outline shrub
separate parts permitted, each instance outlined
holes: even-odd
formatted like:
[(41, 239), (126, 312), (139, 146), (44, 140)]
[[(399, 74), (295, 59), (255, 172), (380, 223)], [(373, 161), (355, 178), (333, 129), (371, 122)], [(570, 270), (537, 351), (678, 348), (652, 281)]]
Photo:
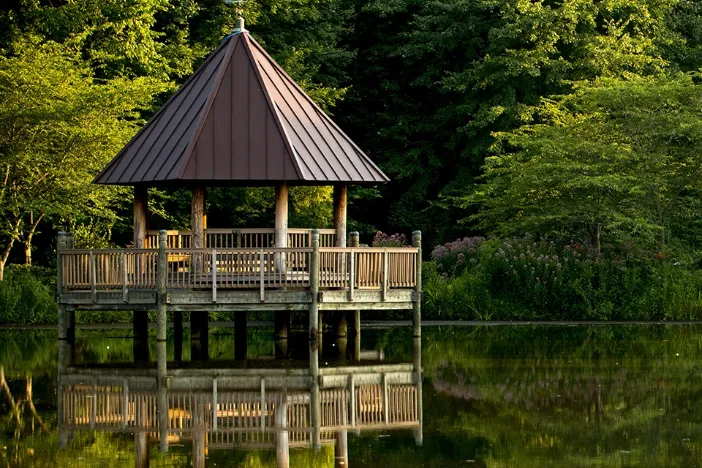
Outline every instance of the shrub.
[(409, 246), (405, 235), (396, 233), (391, 235), (386, 234), (380, 231), (378, 231), (375, 235), (372, 243), (372, 247), (407, 247)]
[(482, 237), (466, 237), (464, 238), (435, 247), (431, 255), (432, 260), (436, 263), (439, 272), (448, 275), (458, 275), (468, 267), (477, 263), (477, 254), (479, 246), (486, 240)]
[(45, 323), (55, 323), (57, 319), (57, 306), (55, 300), (55, 272), (49, 269), (16, 265), (11, 265), (6, 268), (4, 280), (0, 282), (0, 324), (15, 324), (19, 325)]
[(611, 249), (601, 252), (587, 245), (574, 242), (559, 245), (551, 241), (526, 236), (521, 238), (484, 240), (480, 238), (466, 238), (436, 248), (432, 255), (434, 267), (426, 269), (425, 282), (426, 315), (444, 318), (548, 320), (658, 320), (662, 319), (693, 320), (702, 317), (702, 273), (666, 259), (662, 253), (624, 252)]

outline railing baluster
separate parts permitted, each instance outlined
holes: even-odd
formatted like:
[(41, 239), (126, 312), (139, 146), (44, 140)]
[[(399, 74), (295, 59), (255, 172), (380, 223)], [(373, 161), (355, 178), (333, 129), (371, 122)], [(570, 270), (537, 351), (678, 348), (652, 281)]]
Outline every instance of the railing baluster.
[(211, 262), (212, 278), (212, 302), (217, 302), (217, 253), (216, 249), (212, 249), (211, 257), (212, 256)]
[(260, 250), (260, 260), (259, 264), (260, 274), (260, 298), (261, 302), (265, 302), (264, 281), (264, 250), (262, 247)]
[(96, 269), (95, 258), (94, 254), (92, 250), (90, 250), (89, 255), (89, 274), (92, 302), (97, 302), (96, 283)]

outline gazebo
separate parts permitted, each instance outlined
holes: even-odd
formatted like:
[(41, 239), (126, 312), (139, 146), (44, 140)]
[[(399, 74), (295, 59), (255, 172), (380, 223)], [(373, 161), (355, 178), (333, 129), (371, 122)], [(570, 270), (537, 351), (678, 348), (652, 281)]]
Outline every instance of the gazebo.
[[(200, 334), (206, 360), (207, 311), (235, 311), (235, 357), (246, 358), (245, 311), (309, 311), (309, 369), (304, 378), (310, 386), (311, 424), (320, 427), (320, 373), (318, 359), (322, 311), (354, 312), (353, 330), (360, 332), (360, 310), (375, 311), (394, 309), (413, 310), (414, 337), (420, 337), (421, 271), (421, 233), (415, 232), (409, 247), (359, 247), (358, 233), (350, 233), (347, 246), (346, 218), (348, 184), (377, 184), (389, 181), (382, 171), (344, 134), (244, 29), (242, 18), (236, 28), (96, 178), (94, 183), (134, 186), (134, 243), (127, 249), (76, 249), (71, 233), (59, 233), (57, 252), (57, 286), (59, 353), (63, 353), (60, 376), (72, 368), (76, 310), (135, 310), (134, 331), (143, 344), (148, 336), (146, 310), (158, 310), (156, 387), (161, 447), (167, 449), (168, 403), (165, 396), (170, 380), (179, 374), (167, 371), (166, 358), (167, 312), (174, 313), (176, 362), (182, 346), (182, 312), (191, 312), (191, 340)], [(275, 226), (273, 228), (207, 230), (204, 202), (207, 186), (275, 186)], [(334, 187), (334, 229), (288, 229), (288, 189), (295, 185), (330, 185)], [(191, 231), (147, 231), (148, 187), (186, 187), (192, 190)]]

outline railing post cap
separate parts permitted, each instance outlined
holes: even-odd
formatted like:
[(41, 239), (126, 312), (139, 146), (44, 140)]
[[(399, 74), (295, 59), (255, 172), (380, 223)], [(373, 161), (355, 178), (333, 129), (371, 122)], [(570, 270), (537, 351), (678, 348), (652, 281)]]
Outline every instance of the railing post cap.
[(162, 237), (166, 237), (167, 235), (167, 231), (162, 229), (162, 230), (159, 231), (159, 236)]
[(320, 234), (320, 230), (316, 228), (314, 229), (312, 229), (312, 237), (315, 238), (319, 238)]
[(417, 230), (412, 233), (413, 238), (417, 237), (421, 238), (422, 234), (420, 230)]

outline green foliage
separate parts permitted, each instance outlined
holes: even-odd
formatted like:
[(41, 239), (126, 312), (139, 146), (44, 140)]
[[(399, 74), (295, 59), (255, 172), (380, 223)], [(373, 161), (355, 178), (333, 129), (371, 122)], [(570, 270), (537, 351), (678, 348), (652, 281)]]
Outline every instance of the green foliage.
[(702, 145), (702, 88), (696, 84), (697, 76), (688, 74), (656, 78), (633, 78), (624, 81), (603, 79), (579, 85), (574, 93), (555, 100), (544, 100), (539, 109), (540, 123), (521, 127), (513, 132), (500, 133), (497, 148), (502, 154), (486, 159), (485, 182), (472, 200), (480, 203), (480, 212), (473, 217), (485, 228), (504, 234), (531, 232), (556, 233), (565, 237), (589, 237), (596, 246), (605, 241), (620, 242), (634, 239), (642, 245), (663, 246), (670, 237), (669, 226), (680, 214), (681, 194), (698, 194), (702, 160), (699, 156)]
[(55, 271), (41, 268), (13, 265), (7, 269), (4, 280), (0, 282), (0, 324), (26, 325), (50, 323), (55, 323), (57, 319), (57, 308), (55, 300)]
[(493, 240), (480, 244), (472, 262), (465, 262), (456, 257), (455, 265), (451, 268), (449, 259), (425, 269), (425, 317), (448, 319), (505, 320), (696, 320), (702, 316), (702, 274), (689, 266), (667, 260), (662, 254), (633, 254), (613, 251), (599, 252), (594, 248), (572, 242), (565, 245), (557, 245), (552, 241), (538, 240), (528, 237), (503, 240)]

